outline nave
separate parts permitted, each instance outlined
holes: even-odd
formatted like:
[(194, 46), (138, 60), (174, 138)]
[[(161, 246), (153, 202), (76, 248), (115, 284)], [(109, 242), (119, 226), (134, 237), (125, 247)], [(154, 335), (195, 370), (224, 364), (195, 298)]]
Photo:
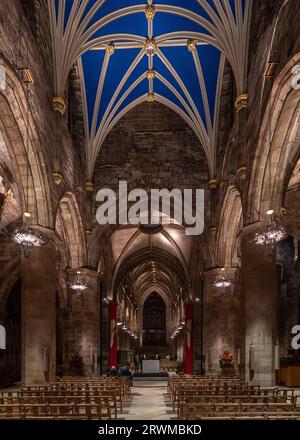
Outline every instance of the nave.
[(252, 386), (242, 382), (239, 378), (205, 377), (179, 377), (175, 375), (166, 382), (139, 382), (132, 386), (131, 380), (124, 378), (108, 378), (104, 379), (86, 378), (69, 378), (52, 384), (47, 387), (24, 387), (14, 390), (7, 390), (0, 393), (0, 419), (29, 420), (168, 420), (300, 420), (300, 389)]
[(0, 0), (0, 419), (47, 419), (100, 420), (156, 418), (297, 419), (299, 411), (300, 363), (300, 75), (299, 0)]

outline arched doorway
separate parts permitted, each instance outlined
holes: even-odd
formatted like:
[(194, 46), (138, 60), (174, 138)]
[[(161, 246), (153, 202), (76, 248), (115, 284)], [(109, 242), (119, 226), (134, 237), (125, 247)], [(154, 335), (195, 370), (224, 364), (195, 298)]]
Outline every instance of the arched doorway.
[(6, 350), (0, 350), (0, 384), (5, 386), (13, 384), (21, 380), (21, 301), (22, 283), (20, 277), (14, 285), (8, 297), (5, 310), (4, 325), (6, 332)]
[(166, 346), (166, 305), (162, 297), (158, 293), (152, 292), (145, 301), (143, 309), (143, 346)]

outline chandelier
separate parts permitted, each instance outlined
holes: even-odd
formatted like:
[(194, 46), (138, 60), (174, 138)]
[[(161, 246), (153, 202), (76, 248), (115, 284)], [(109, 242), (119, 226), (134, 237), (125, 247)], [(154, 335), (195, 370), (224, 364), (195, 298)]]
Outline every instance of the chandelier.
[(174, 340), (180, 333), (185, 327), (185, 321), (183, 320), (181, 321), (180, 321), (176, 328), (173, 331), (172, 336), (171, 334), (171, 339)]
[(134, 339), (138, 339), (138, 336), (136, 332), (129, 328), (125, 322), (123, 324), (121, 321), (116, 325), (120, 326), (122, 330)]
[(276, 224), (274, 217), (274, 210), (270, 210), (266, 213), (269, 215), (269, 221), (268, 225), (261, 230), (257, 232), (254, 236), (253, 242), (258, 245), (268, 245), (273, 246), (280, 241), (287, 237), (287, 233), (286, 229), (282, 226)]
[(29, 259), (33, 247), (40, 247), (45, 245), (48, 243), (48, 239), (38, 233), (32, 229), (25, 226), (26, 227), (18, 228), (13, 232), (12, 237), (13, 241), (22, 247), (24, 257)]
[(77, 293), (81, 293), (87, 290), (88, 286), (87, 283), (81, 280), (80, 281), (79, 275), (82, 273), (79, 271), (77, 271), (77, 277), (75, 280), (68, 283), (70, 289), (79, 292)]
[(223, 274), (217, 277), (213, 284), (216, 287), (221, 290), (221, 293), (224, 293), (226, 289), (227, 288), (231, 286), (231, 281), (226, 277), (225, 268), (222, 268), (222, 270)]

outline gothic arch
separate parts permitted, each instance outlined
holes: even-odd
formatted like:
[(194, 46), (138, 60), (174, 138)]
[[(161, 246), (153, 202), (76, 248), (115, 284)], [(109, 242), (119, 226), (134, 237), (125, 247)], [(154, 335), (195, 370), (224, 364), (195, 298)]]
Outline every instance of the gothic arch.
[(277, 214), (283, 203), (285, 182), (287, 173), (293, 165), (299, 149), (300, 137), (299, 121), (300, 115), (300, 100), (299, 91), (292, 88), (292, 81), (295, 75), (291, 69), (300, 63), (300, 53), (298, 53), (288, 62), (276, 80), (273, 87), (265, 113), (255, 154), (252, 170), (248, 194), (246, 217), (247, 223), (266, 219), (265, 214), (268, 209), (274, 209)]
[(237, 237), (241, 227), (241, 223), (243, 216), (241, 197), (238, 189), (234, 186), (230, 186), (227, 191), (224, 199), (219, 220), (219, 226), (217, 231), (216, 244), (216, 254), (215, 258), (217, 266), (234, 267), (238, 266), (237, 246), (238, 237)]
[[(16, 184), (14, 189), (15, 195), (24, 211), (26, 196), (25, 190), (27, 187), (27, 173), (28, 177), (29, 196), (28, 199), (32, 223), (47, 227), (52, 227), (53, 223), (53, 216), (49, 186), (47, 175), (45, 172), (46, 167), (40, 148), (40, 141), (31, 111), (29, 111), (28, 119), (29, 123), (29, 139), (27, 149), (27, 129), (26, 125), (27, 117), (27, 101), (23, 86), (19, 79), (6, 63), (0, 58), (0, 68), (4, 70), (5, 74), (5, 87), (0, 90), (0, 128), (4, 141), (0, 147), (1, 159), (4, 160), (4, 164), (10, 179)], [(26, 151), (28, 151), (28, 160), (27, 155)]]
[(19, 254), (10, 259), (10, 260), (3, 268), (0, 274), (0, 318), (4, 316), (7, 299), (10, 293), (12, 288), (18, 279), (21, 275), (21, 259)]
[(188, 274), (185, 271), (180, 260), (176, 257), (161, 249), (153, 247), (152, 249), (145, 248), (137, 251), (132, 254), (128, 257), (123, 260), (119, 267), (115, 267), (111, 291), (112, 297), (116, 299), (117, 289), (124, 275), (138, 265), (142, 264), (144, 262), (154, 259), (160, 264), (166, 266), (175, 273), (182, 284), (186, 297), (187, 299), (191, 294)]
[(57, 212), (55, 228), (57, 233), (60, 237), (68, 266), (74, 268), (80, 267), (86, 265), (86, 243), (82, 221), (79, 209), (75, 195), (71, 192), (67, 192), (60, 201)]

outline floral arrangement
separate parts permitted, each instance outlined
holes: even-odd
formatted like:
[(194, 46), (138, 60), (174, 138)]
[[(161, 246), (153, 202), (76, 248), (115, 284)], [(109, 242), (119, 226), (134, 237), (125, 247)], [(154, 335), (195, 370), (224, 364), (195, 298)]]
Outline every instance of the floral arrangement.
[(220, 360), (220, 367), (223, 368), (233, 367), (234, 363), (233, 353), (232, 355), (229, 351), (225, 351), (223, 354), (221, 359)]

